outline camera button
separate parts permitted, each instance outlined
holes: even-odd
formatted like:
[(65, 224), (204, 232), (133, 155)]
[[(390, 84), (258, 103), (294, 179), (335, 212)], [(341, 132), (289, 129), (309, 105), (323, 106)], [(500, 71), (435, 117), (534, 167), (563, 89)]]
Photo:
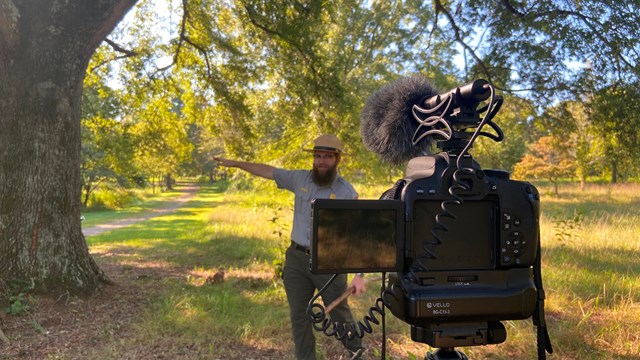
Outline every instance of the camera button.
[(421, 285), (426, 286), (435, 285), (435, 278), (433, 277), (428, 277), (424, 278), (420, 278), (420, 281)]

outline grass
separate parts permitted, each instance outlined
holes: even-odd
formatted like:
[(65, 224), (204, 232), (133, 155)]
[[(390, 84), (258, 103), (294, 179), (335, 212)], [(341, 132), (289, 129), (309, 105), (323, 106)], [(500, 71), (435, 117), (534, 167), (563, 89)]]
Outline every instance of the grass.
[[(237, 357), (226, 339), (232, 339), (255, 349), (281, 349), (283, 354), (291, 354), (287, 305), (281, 281), (273, 276), (273, 262), (281, 258), (288, 239), (291, 196), (269, 190), (224, 194), (213, 188), (204, 188), (197, 198), (174, 214), (89, 240), (93, 251), (123, 252), (118, 261), (125, 265), (133, 258), (184, 270), (186, 277), (169, 280), (164, 291), (137, 326), (142, 339), (160, 339), (178, 334), (182, 342), (208, 345), (210, 356)], [(575, 186), (563, 186), (559, 196), (552, 195), (551, 188), (540, 186), (544, 213), (541, 222), (543, 253), (543, 276), (547, 294), (547, 319), (555, 352), (553, 359), (630, 359), (640, 357), (640, 218), (640, 193), (636, 185), (617, 186), (597, 185), (582, 190)], [(471, 359), (536, 359), (535, 334), (531, 321), (506, 321), (508, 337), (504, 344), (462, 349)], [(390, 315), (387, 320), (389, 354), (392, 359), (422, 358), (430, 347), (410, 341), (409, 326)], [(364, 315), (378, 294), (374, 284), (365, 296), (351, 299), (355, 314)], [(227, 281), (215, 287), (204, 286), (202, 281), (220, 268), (225, 268)], [(331, 355), (333, 341), (318, 334), (321, 352)], [(361, 189), (361, 198), (375, 198), (383, 189)], [(380, 328), (374, 328), (374, 335), (370, 336), (369, 346), (380, 347)]]
[(156, 192), (155, 194), (147, 191), (138, 191), (136, 200), (130, 205), (120, 209), (96, 208), (85, 209), (82, 213), (83, 218), (82, 225), (85, 228), (117, 220), (126, 218), (168, 205), (176, 198), (180, 195), (180, 192), (174, 190), (172, 191)]
[[(287, 331), (288, 315), (285, 296), (280, 282), (274, 278), (273, 260), (282, 256), (285, 246), (283, 240), (268, 230), (275, 222), (268, 217), (278, 211), (268, 205), (249, 201), (243, 196), (227, 197), (214, 187), (205, 187), (194, 199), (170, 215), (162, 216), (120, 230), (89, 238), (89, 242), (92, 252), (109, 255), (112, 259), (124, 265), (133, 267), (140, 266), (159, 267), (177, 272), (179, 277), (166, 277), (164, 290), (137, 324), (136, 342), (158, 342), (168, 338), (178, 338), (177, 342), (194, 343), (204, 347), (205, 355), (239, 358), (240, 348), (234, 348), (227, 339), (234, 339), (260, 348), (281, 347), (289, 340), (287, 336), (272, 336)], [(206, 280), (222, 269), (225, 273), (225, 281), (214, 286), (208, 285)], [(119, 345), (108, 354), (96, 354), (96, 358), (118, 358)]]
[(542, 188), (543, 213), (542, 223), (543, 265), (545, 281), (551, 294), (548, 304), (549, 311), (555, 324), (555, 329), (552, 333), (561, 352), (580, 358), (627, 359), (640, 358), (640, 206), (640, 187), (636, 184), (620, 184), (616, 185), (590, 185), (584, 189), (571, 185), (562, 186), (559, 196), (554, 196), (548, 189)]
[[(224, 193), (216, 187), (204, 187), (196, 197), (176, 212), (87, 239), (93, 254), (126, 268), (147, 269), (154, 275), (148, 280), (158, 283), (157, 293), (150, 296), (142, 316), (133, 321), (133, 330), (127, 338), (105, 336), (105, 345), (93, 350), (91, 359), (119, 358), (141, 344), (166, 345), (176, 354), (191, 354), (190, 358), (233, 359), (258, 358), (289, 359), (293, 353), (286, 300), (281, 280), (274, 275), (289, 240), (292, 197), (287, 193), (266, 185), (261, 190)], [(640, 359), (640, 193), (638, 185), (592, 185), (585, 189), (563, 184), (557, 197), (550, 186), (540, 185), (542, 204), (541, 232), (543, 251), (543, 278), (547, 296), (546, 306), (548, 327), (555, 351), (551, 359)], [(504, 344), (462, 348), (470, 359), (536, 359), (535, 330), (530, 320), (504, 322), (509, 336)], [(388, 315), (388, 359), (422, 359), (430, 347), (411, 341), (408, 325)], [(378, 286), (373, 282), (365, 295), (350, 300), (357, 318), (363, 317), (377, 296)], [(342, 354), (335, 340), (317, 334), (320, 352), (325, 359), (337, 359)], [(379, 354), (381, 328), (374, 326), (374, 334), (365, 338), (365, 344)], [(386, 187), (360, 187), (360, 198), (376, 198)], [(166, 194), (150, 203), (139, 205), (135, 212), (169, 201), (174, 194)], [(130, 208), (113, 214), (101, 213), (98, 222), (130, 214)], [(219, 270), (225, 271), (225, 282), (213, 285), (207, 281)]]

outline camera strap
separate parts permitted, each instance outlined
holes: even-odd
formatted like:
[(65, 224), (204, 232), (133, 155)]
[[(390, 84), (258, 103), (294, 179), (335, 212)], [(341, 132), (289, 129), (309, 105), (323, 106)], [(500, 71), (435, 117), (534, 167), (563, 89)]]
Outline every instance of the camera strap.
[(545, 294), (542, 283), (541, 266), (541, 251), (540, 236), (538, 236), (537, 254), (533, 269), (534, 273), (534, 283), (537, 289), (537, 297), (536, 308), (533, 316), (533, 322), (537, 329), (538, 355), (538, 359), (545, 359), (545, 349), (550, 355), (553, 351), (545, 320), (544, 307)]

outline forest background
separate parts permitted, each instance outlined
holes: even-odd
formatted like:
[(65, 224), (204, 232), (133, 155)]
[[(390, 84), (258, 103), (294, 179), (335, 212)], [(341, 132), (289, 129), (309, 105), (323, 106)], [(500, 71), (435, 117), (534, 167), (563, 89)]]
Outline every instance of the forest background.
[(540, 178), (556, 183), (561, 179), (604, 182), (637, 181), (639, 170), (640, 95), (638, 79), (638, 25), (637, 4), (605, 4), (582, 1), (578, 7), (561, 2), (530, 5), (501, 2), (381, 2), (338, 1), (330, 2), (267, 2), (185, 1), (157, 2), (141, 1), (92, 57), (83, 91), (82, 146), (83, 204), (91, 205), (91, 192), (98, 187), (126, 188), (180, 175), (215, 175), (213, 156), (220, 155), (290, 168), (308, 167), (309, 162), (303, 151), (319, 133), (336, 133), (347, 146), (348, 160), (340, 167), (343, 175), (355, 182), (389, 183), (402, 175), (403, 166), (386, 165), (363, 146), (360, 136), (360, 112), (368, 96), (382, 86), (404, 76), (421, 73), (443, 92), (482, 77), (495, 85), (506, 101), (495, 120), (507, 137), (501, 144), (481, 137), (471, 151), (482, 167), (514, 171), (515, 178)]

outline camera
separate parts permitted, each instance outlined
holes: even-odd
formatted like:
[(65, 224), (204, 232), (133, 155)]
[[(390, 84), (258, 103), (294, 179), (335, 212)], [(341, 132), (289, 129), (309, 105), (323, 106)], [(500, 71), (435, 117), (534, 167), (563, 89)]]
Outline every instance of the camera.
[[(436, 347), (469, 346), (500, 343), (506, 339), (506, 332), (498, 321), (529, 318), (536, 308), (536, 289), (533, 279), (533, 266), (537, 255), (539, 227), (539, 196), (535, 187), (528, 183), (510, 180), (506, 171), (484, 171), (475, 165), (457, 180), (453, 178), (457, 168), (453, 164), (456, 157), (445, 153), (410, 160), (401, 197), (404, 204), (405, 238), (397, 250), (402, 256), (398, 272), (390, 275), (389, 308), (394, 315), (412, 325), (412, 339)], [(452, 198), (450, 192), (456, 182), (464, 183)], [(472, 164), (471, 156), (463, 160)]]
[[(528, 182), (511, 180), (508, 172), (500, 170), (483, 170), (468, 152), (478, 136), (486, 136), (500, 142), (503, 137), (502, 131), (492, 120), (502, 104), (502, 98), (495, 94), (492, 85), (482, 79), (440, 95), (424, 96), (410, 105), (414, 125), (409, 143), (414, 146), (421, 142), (438, 140), (436, 153), (414, 156), (408, 161), (404, 176), (378, 200), (340, 200), (316, 199), (312, 204), (311, 271), (319, 273), (388, 272), (390, 277), (383, 284), (382, 301), (393, 315), (410, 325), (412, 340), (425, 343), (437, 349), (502, 343), (506, 338), (506, 330), (501, 321), (525, 319), (533, 316), (540, 323), (541, 280), (537, 283), (535, 267), (539, 265), (539, 233), (540, 199), (537, 189)], [(493, 133), (482, 132), (485, 124), (494, 129)], [(478, 107), (485, 100), (489, 101), (488, 105)]]

